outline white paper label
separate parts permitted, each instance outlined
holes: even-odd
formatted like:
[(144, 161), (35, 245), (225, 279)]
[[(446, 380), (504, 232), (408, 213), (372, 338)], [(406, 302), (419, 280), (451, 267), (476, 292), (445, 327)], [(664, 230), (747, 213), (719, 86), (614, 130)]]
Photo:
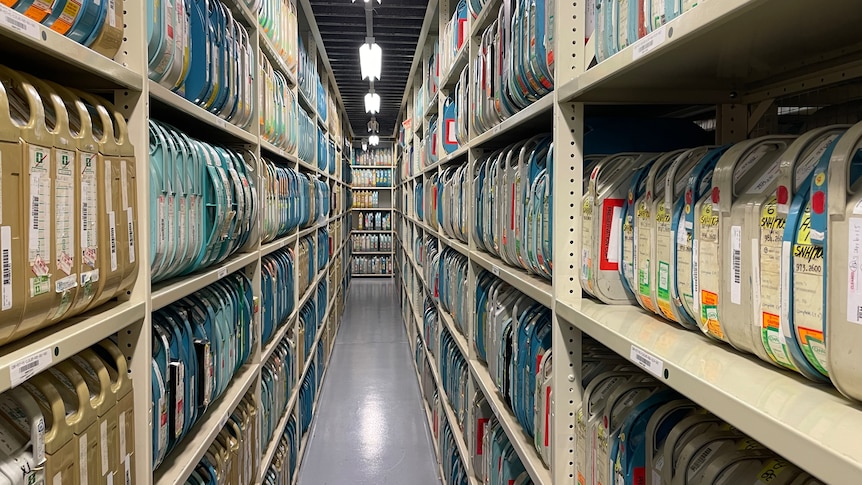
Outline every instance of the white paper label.
[(130, 454), (126, 454), (124, 462), (124, 467), (125, 485), (131, 485), (132, 481), (131, 476)]
[(60, 474), (59, 472), (55, 474), (52, 480), (53, 485), (62, 485), (62, 481), (61, 472)]
[(500, 273), (500, 269), (498, 266), (494, 265), (492, 265), (492, 272), (494, 275), (499, 277)]
[(612, 213), (611, 228), (608, 241), (606, 258), (609, 263), (619, 263), (621, 229), (622, 221), (620, 215), (622, 208), (620, 207), (614, 207)]
[(38, 24), (12, 10), (4, 9), (5, 10), (1, 16), (0, 14), (0, 23), (15, 31), (25, 35), (27, 35), (35, 39), (40, 39), (40, 30)]
[(217, 274), (217, 278), (220, 279), (224, 278), (228, 273), (228, 271), (227, 267), (223, 267), (219, 269)]
[(79, 442), (79, 479), (81, 484), (89, 483), (88, 476), (88, 466), (87, 453), (88, 449), (87, 442), (87, 437), (86, 433), (80, 437)]
[(635, 43), (632, 55), (632, 59), (635, 60), (645, 55), (661, 45), (664, 41), (666, 37), (665, 31), (665, 27), (661, 26)]
[(109, 220), (110, 252), (111, 268), (112, 272), (117, 271), (118, 267), (117, 246), (116, 225), (115, 212), (111, 210), (108, 214)]
[(752, 238), (751, 242), (752, 278), (751, 287), (752, 297), (751, 301), (752, 303), (751, 307), (753, 314), (751, 321), (752, 325), (757, 328), (761, 328), (761, 282), (760, 275), (761, 271), (760, 264), (760, 242), (758, 238)]
[(131, 207), (126, 209), (127, 215), (128, 233), (129, 263), (132, 264), (136, 262), (135, 238), (134, 227), (133, 212)]
[(48, 348), (37, 353), (33, 354), (10, 365), (9, 369), (11, 385), (13, 388), (45, 369), (49, 367), (52, 363), (52, 353)]
[(785, 323), (789, 321), (790, 293), (791, 293), (790, 282), (791, 262), (791, 241), (783, 241), (782, 245), (780, 275), (780, 326), (783, 332), (779, 332), (781, 337), (792, 337), (791, 330)]
[(121, 160), (120, 164), (121, 172), (121, 192), (122, 208), (129, 208), (128, 195), (128, 182), (127, 178), (128, 172), (127, 164), (126, 160)]
[(108, 424), (106, 420), (102, 420), (100, 424), (100, 440), (101, 462), (101, 473), (104, 477), (108, 472), (108, 460), (109, 462), (108, 453), (108, 439), (107, 432), (108, 434), (107, 424)]
[(0, 230), (0, 312), (11, 309), (13, 302), (12, 271), (11, 238), (11, 228), (8, 226), (2, 226)]
[(663, 361), (642, 349), (634, 345), (631, 345), (630, 359), (639, 366), (658, 377), (663, 377)]
[(119, 416), (119, 449), (121, 454), (126, 451), (126, 411), (122, 411)]
[(741, 226), (731, 226), (731, 260), (732, 262), (730, 274), (731, 282), (731, 302), (734, 304), (741, 304)]
[(847, 320), (851, 323), (862, 324), (862, 281), (859, 280), (862, 276), (862, 268), (859, 267), (862, 262), (862, 219), (858, 218), (851, 218), (849, 221), (848, 236), (848, 271), (847, 294)]

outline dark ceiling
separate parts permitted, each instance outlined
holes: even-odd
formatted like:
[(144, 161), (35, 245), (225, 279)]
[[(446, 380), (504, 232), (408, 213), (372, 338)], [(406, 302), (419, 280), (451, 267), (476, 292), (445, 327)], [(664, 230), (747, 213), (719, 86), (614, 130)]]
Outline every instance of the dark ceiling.
[[(354, 133), (358, 138), (367, 135), (367, 126), (370, 116), (364, 110), (364, 96), (369, 90), (369, 82), (360, 78), (359, 48), (365, 41), (365, 3), (361, 0), (351, 4), (351, 0), (310, 0), (315, 19)], [(374, 82), (375, 92), (381, 96), (381, 109), (377, 117), (380, 135), (389, 136), (393, 133), (428, 2), (424, 0), (382, 0), (382, 4), (374, 3), (373, 26), (374, 38), (383, 51), (381, 80)]]

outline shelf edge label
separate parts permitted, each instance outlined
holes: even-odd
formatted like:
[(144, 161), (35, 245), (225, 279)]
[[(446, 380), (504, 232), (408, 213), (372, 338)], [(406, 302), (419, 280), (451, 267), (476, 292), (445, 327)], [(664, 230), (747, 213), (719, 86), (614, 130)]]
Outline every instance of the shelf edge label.
[(19, 360), (10, 365), (9, 370), (11, 386), (13, 388), (24, 382), (48, 367), (52, 364), (52, 355), (50, 349), (46, 349)]
[(664, 362), (646, 351), (633, 344), (631, 345), (630, 360), (636, 364), (657, 377), (662, 378), (664, 369)]
[(632, 59), (635, 60), (647, 54), (662, 44), (666, 38), (665, 31), (665, 26), (661, 26), (635, 43), (632, 55)]

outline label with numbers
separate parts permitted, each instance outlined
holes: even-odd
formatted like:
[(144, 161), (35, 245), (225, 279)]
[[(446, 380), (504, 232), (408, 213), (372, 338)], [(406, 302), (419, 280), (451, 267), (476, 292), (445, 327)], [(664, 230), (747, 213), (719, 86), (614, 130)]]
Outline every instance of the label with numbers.
[(644, 350), (632, 344), (631, 348), (630, 359), (639, 366), (658, 377), (663, 377), (664, 365), (663, 361)]
[(632, 55), (633, 60), (637, 59), (650, 52), (661, 45), (664, 41), (666, 37), (665, 32), (665, 27), (661, 26), (639, 40), (635, 43)]
[(22, 34), (27, 35), (36, 39), (39, 39), (40, 35), (40, 30), (38, 25), (34, 22), (15, 12), (10, 10), (5, 10), (0, 16), (0, 24)]
[(494, 265), (492, 267), (492, 272), (494, 275), (499, 277), (500, 273), (500, 269), (498, 266)]
[(37, 353), (33, 354), (10, 365), (9, 369), (11, 384), (13, 388), (50, 366), (52, 362), (52, 355), (50, 350), (46, 349)]

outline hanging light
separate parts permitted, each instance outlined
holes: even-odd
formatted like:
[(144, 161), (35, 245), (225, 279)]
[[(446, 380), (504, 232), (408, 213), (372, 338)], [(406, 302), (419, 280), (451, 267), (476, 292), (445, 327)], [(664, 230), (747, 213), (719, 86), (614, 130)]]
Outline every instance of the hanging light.
[(365, 104), (365, 108), (366, 112), (372, 114), (380, 112), (381, 99), (378, 93), (367, 93), (364, 98)]
[(381, 75), (382, 65), (382, 51), (379, 45), (375, 44), (373, 37), (368, 37), (366, 43), (359, 48), (360, 58), (361, 75), (362, 79), (368, 79), (373, 81), (375, 78), (379, 80)]
[(368, 132), (372, 132), (377, 133), (379, 129), (379, 125), (375, 117), (372, 117), (367, 126)]
[(379, 138), (376, 134), (369, 136), (369, 142), (371, 146), (377, 146), (379, 142)]
[[(364, 3), (369, 3), (369, 0), (364, 0)], [(381, 4), (381, 0), (377, 0), (377, 3), (380, 4)], [(357, 0), (352, 0), (352, 3), (355, 3), (356, 1)]]
[(362, 143), (362, 147), (363, 151), (367, 151), (368, 147), (368, 146), (367, 142), (363, 141)]

